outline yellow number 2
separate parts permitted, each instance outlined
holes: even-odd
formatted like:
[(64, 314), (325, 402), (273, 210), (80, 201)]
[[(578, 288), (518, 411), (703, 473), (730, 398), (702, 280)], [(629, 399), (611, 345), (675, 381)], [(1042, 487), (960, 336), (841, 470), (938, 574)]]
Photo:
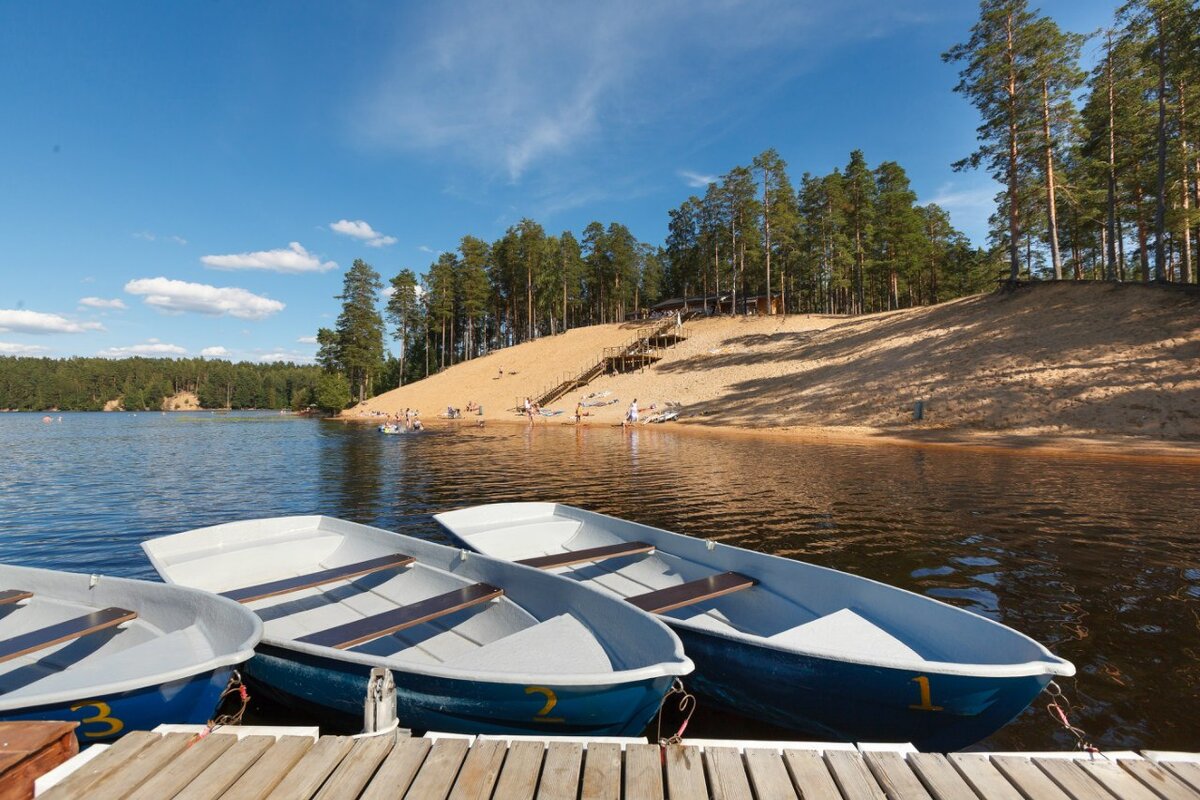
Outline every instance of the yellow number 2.
[(84, 730), (83, 735), (88, 738), (106, 738), (115, 735), (125, 728), (125, 724), (120, 720), (111, 716), (111, 709), (108, 704), (100, 701), (94, 701), (71, 706), (70, 711), (77, 711), (89, 707), (96, 709), (97, 713), (93, 716), (83, 718), (80, 724), (85, 725), (93, 723), (100, 723), (106, 726), (103, 730), (89, 732)]
[(940, 711), (944, 709), (939, 706), (934, 706), (931, 701), (931, 694), (929, 680), (926, 676), (918, 676), (910, 680), (918, 684), (920, 696), (920, 704), (909, 705), (909, 709), (927, 711)]
[(525, 689), (525, 694), (541, 694), (546, 698), (546, 702), (543, 707), (539, 710), (534, 718), (534, 721), (549, 723), (561, 723), (565, 720), (560, 717), (548, 717), (549, 714), (557, 704), (557, 698), (555, 692), (550, 688), (539, 686), (530, 686)]

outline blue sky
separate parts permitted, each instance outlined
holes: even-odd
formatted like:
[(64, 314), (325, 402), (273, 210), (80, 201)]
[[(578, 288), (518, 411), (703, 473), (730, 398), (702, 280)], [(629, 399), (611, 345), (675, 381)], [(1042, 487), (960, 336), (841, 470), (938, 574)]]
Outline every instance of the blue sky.
[[(972, 150), (977, 115), (952, 89), (957, 71), (938, 55), (966, 35), (978, 8), (966, 0), (849, 0), (825, 4), (809, 0), (503, 3), (467, 0), (456, 3), (0, 3), (0, 244), (0, 353), (44, 355), (217, 355), (245, 360), (312, 359), (315, 328), (333, 323), (343, 272), (356, 257), (366, 259), (387, 278), (406, 266), (419, 272), (467, 232), (490, 240), (527, 215), (555, 233), (597, 220), (625, 222), (640, 239), (658, 244), (665, 237), (668, 210), (704, 188), (702, 181), (775, 146), (793, 173), (825, 173), (861, 147), (872, 165), (891, 159), (905, 166), (922, 201), (941, 202), (961, 229), (982, 243), (995, 187), (982, 173), (955, 174), (948, 165)], [(1040, 6), (1066, 28), (1086, 33), (1110, 22), (1112, 5), (1102, 0), (1057, 0)]]

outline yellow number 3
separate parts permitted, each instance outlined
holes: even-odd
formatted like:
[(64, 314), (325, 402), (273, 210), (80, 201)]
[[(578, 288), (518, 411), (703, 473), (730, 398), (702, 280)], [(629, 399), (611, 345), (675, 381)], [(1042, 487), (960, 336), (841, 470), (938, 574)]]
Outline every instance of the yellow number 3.
[(90, 732), (84, 731), (83, 735), (88, 738), (105, 738), (116, 735), (125, 727), (122, 721), (110, 715), (111, 709), (108, 704), (100, 701), (79, 704), (71, 707), (70, 711), (77, 711), (89, 707), (96, 709), (97, 713), (93, 716), (83, 718), (80, 724), (87, 725), (93, 723), (101, 723), (107, 727), (102, 730)]

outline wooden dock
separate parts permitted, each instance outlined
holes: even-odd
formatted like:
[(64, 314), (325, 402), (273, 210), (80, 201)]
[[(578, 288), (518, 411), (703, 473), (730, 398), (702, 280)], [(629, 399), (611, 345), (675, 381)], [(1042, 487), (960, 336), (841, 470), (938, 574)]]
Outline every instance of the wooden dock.
[(409, 798), (415, 800), (949, 800), (1200, 800), (1200, 755), (1120, 752), (1091, 759), (1077, 754), (925, 754), (890, 746), (881, 747), (790, 743), (706, 741), (666, 747), (623, 740), (553, 740), (453, 737), (411, 738), (384, 735), (369, 738), (247, 735), (216, 732), (200, 740), (194, 734), (133, 732), (101, 752), (38, 796), (47, 800), (126, 798), (133, 800), (336, 800)]

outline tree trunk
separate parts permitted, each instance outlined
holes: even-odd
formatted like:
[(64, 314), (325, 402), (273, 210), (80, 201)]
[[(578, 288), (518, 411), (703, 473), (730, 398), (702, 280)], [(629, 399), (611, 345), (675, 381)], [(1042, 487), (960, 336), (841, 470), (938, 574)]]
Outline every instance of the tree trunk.
[(772, 289), (771, 282), (771, 240), (770, 217), (770, 207), (766, 173), (764, 169), (764, 186), (763, 190), (764, 204), (763, 220), (764, 224), (765, 253), (767, 309), (767, 315), (773, 315), (771, 300)]
[(1182, 282), (1190, 284), (1193, 279), (1192, 254), (1190, 222), (1189, 161), (1189, 149), (1187, 140), (1186, 121), (1186, 83), (1184, 77), (1179, 78), (1179, 133), (1182, 158), (1181, 188), (1182, 223), (1180, 232), (1182, 239)]
[(1112, 67), (1112, 34), (1110, 30), (1107, 40), (1106, 68), (1108, 99), (1108, 126), (1109, 152), (1107, 180), (1107, 265), (1105, 277), (1109, 280), (1115, 280), (1118, 273), (1117, 250), (1118, 243), (1116, 203), (1115, 133), (1114, 98), (1114, 81)]
[(1011, 13), (1006, 19), (1006, 53), (1009, 70), (1007, 91), (1008, 97), (1008, 120), (1009, 138), (1007, 175), (1009, 231), (1010, 281), (1018, 280), (1020, 272), (1020, 253), (1019, 248), (1020, 232), (1018, 171), (1019, 157), (1018, 141), (1019, 119), (1017, 105), (1017, 94), (1013, 19)]
[(1155, 14), (1158, 74), (1157, 173), (1155, 225), (1155, 280), (1160, 282), (1166, 280), (1165, 269), (1166, 254), (1165, 227), (1167, 139), (1166, 130), (1166, 48), (1163, 13), (1160, 7)]
[(1062, 270), (1057, 227), (1057, 218), (1055, 198), (1054, 164), (1053, 155), (1053, 142), (1051, 134), (1050, 113), (1048, 94), (1048, 81), (1043, 78), (1043, 129), (1045, 152), (1045, 161), (1048, 225), (1048, 235), (1053, 271), (1056, 280), (1062, 280)]

